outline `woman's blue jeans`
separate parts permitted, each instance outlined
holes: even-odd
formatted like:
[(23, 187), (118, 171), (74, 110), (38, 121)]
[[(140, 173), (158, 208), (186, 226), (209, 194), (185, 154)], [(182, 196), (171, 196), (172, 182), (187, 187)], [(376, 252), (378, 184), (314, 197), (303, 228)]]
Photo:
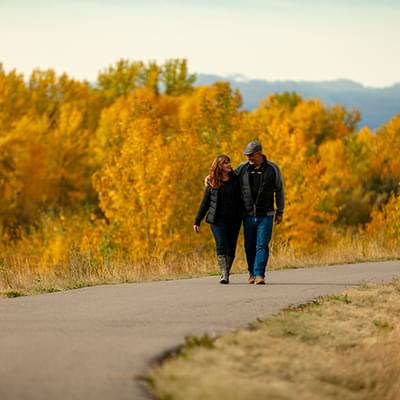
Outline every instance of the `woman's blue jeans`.
[(249, 275), (254, 276), (260, 276), (264, 277), (269, 256), (269, 245), (272, 235), (274, 216), (264, 216), (260, 217), (244, 217), (244, 229), (245, 249)]
[(221, 222), (214, 224), (210, 224), (211, 230), (213, 234), (215, 240), (217, 256), (228, 256), (234, 258), (235, 256), (236, 246), (241, 224), (241, 220), (233, 222)]

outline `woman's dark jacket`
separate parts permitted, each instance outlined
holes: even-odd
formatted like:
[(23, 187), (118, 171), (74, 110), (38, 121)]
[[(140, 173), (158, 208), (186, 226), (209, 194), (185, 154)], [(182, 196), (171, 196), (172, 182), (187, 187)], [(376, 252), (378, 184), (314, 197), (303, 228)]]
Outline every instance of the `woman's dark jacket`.
[(219, 188), (213, 189), (208, 183), (205, 188), (203, 198), (196, 216), (194, 224), (199, 226), (201, 222), (207, 214), (206, 221), (211, 224), (215, 224), (219, 222), (237, 222), (241, 220), (243, 215), (242, 208), (241, 194), (238, 176), (232, 172), (228, 181), (222, 183), (222, 184)]

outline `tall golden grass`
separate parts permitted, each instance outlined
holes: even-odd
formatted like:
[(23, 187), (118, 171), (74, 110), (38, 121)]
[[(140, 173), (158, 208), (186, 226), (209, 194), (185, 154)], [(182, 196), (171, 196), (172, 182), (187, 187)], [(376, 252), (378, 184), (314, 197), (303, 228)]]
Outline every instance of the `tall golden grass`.
[[(218, 271), (214, 254), (209, 251), (198, 252), (187, 255), (170, 255), (166, 258), (155, 257), (139, 262), (123, 255), (115, 255), (111, 258), (94, 256), (89, 252), (84, 252), (72, 244), (67, 250), (66, 256), (57, 259), (51, 258), (46, 259), (47, 263), (43, 264), (43, 257), (33, 253), (33, 249), (29, 248), (25, 251), (21, 247), (15, 248), (11, 247), (0, 255), (0, 294), (7, 295), (19, 295), (55, 291), (92, 285), (185, 278), (217, 274)], [(400, 250), (394, 241), (374, 240), (369, 237), (345, 235), (336, 239), (333, 245), (324, 247), (317, 252), (310, 254), (304, 254), (300, 253), (284, 243), (272, 242), (268, 269), (296, 268), (312, 266), (349, 263), (366, 261), (395, 259), (400, 258)], [(233, 268), (233, 273), (246, 272), (247, 268), (242, 243), (238, 247), (237, 255)]]

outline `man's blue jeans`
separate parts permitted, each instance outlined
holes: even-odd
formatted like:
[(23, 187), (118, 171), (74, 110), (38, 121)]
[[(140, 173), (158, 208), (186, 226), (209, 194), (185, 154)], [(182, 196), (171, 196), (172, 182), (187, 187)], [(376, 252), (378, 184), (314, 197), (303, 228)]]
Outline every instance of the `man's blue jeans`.
[(269, 243), (271, 239), (273, 226), (274, 216), (264, 216), (260, 217), (244, 217), (244, 229), (245, 249), (249, 274), (252, 276), (260, 276), (264, 277), (269, 255)]

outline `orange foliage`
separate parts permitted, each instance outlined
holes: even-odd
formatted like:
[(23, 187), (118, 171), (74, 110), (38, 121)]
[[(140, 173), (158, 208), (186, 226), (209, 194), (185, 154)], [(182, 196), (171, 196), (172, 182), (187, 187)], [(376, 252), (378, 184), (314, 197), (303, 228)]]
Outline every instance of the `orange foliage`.
[[(263, 144), (266, 155), (280, 166), (285, 182), (286, 206), (283, 224), (278, 227), (274, 238), (301, 253), (316, 252), (350, 227), (356, 229), (369, 223), (368, 234), (377, 234), (380, 226), (391, 226), (384, 231), (393, 239), (398, 233), (398, 197), (390, 197), (390, 193), (398, 193), (400, 177), (400, 115), (394, 118), (374, 133), (365, 128), (356, 131), (359, 114), (356, 110), (348, 111), (343, 106), (327, 107), (318, 100), (304, 100), (293, 92), (268, 97), (253, 111), (241, 111), (241, 95), (226, 82), (218, 82), (210, 86), (194, 87), (195, 75), (189, 74), (186, 60), (168, 60), (164, 65), (121, 60), (100, 73), (96, 85), (74, 80), (65, 75), (57, 76), (54, 71), (33, 70), (28, 82), (14, 71), (6, 73), (0, 65), (0, 232), (3, 250), (13, 242), (26, 243), (31, 236), (42, 270), (68, 259), (69, 247), (73, 245), (95, 257), (119, 255), (140, 259), (209, 250), (213, 247), (210, 235), (192, 235), (192, 223), (203, 189), (203, 180), (214, 157), (220, 153), (229, 153), (235, 166), (243, 160), (242, 150), (248, 141), (258, 137)], [(60, 222), (60, 215), (68, 215), (68, 221)]]

